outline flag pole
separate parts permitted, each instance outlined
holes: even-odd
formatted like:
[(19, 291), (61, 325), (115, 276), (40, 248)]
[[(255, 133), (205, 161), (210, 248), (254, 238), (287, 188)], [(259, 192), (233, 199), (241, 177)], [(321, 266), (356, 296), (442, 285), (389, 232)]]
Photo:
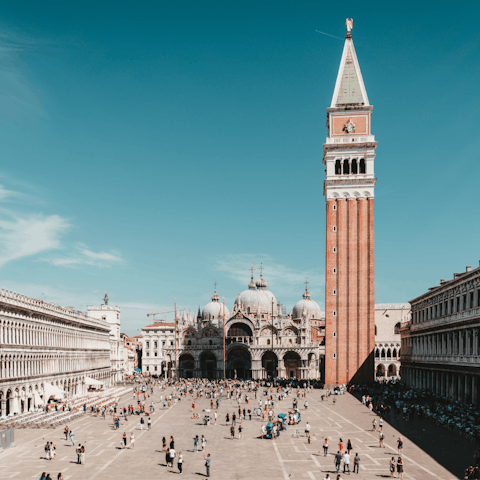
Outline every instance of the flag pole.
[(225, 362), (226, 358), (225, 353), (225, 297), (223, 297), (223, 375), (224, 381), (226, 378), (226, 366)]
[(174, 335), (175, 353), (174, 361), (175, 375), (175, 379), (179, 378), (177, 376), (177, 309), (176, 298), (174, 299), (175, 305), (175, 316), (174, 325), (175, 323), (174, 331)]

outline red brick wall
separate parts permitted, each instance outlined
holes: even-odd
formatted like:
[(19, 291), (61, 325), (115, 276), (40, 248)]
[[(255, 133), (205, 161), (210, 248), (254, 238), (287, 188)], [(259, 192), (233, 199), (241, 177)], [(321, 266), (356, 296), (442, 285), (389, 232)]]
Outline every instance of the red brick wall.
[[(374, 320), (375, 297), (374, 292), (374, 220), (373, 199), (327, 200), (326, 302), (326, 328), (325, 385), (341, 384), (351, 382), (368, 382), (373, 380)], [(333, 253), (333, 247), (337, 247), (337, 253)], [(337, 211), (333, 210), (333, 205), (337, 205)], [(333, 232), (334, 224), (337, 228), (337, 232)], [(337, 273), (333, 274), (333, 268), (337, 268)], [(333, 311), (337, 311), (337, 317), (333, 316)], [(335, 288), (338, 295), (332, 295)], [(336, 331), (336, 339), (332, 336)], [(336, 359), (332, 358), (336, 352)]]

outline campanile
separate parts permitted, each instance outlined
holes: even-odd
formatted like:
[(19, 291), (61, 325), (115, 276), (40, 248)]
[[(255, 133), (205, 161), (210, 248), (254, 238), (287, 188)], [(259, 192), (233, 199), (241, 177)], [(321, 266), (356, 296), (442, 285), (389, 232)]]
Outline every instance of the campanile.
[(374, 378), (375, 310), (374, 255), (374, 188), (376, 181), (374, 174), (374, 162), (377, 143), (371, 132), (371, 118), (373, 107), (369, 103), (352, 39), (352, 20), (347, 18), (347, 33), (331, 105), (327, 110), (327, 137), (324, 146), (323, 162), (325, 168), (324, 194), (326, 201), (326, 296), (325, 385), (332, 386), (338, 384), (371, 382)]

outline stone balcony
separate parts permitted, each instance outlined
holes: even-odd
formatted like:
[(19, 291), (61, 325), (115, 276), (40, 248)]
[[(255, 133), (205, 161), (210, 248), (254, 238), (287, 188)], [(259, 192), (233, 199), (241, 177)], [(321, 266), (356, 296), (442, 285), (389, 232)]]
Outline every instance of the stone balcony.
[[(471, 309), (462, 311), (457, 313), (427, 320), (419, 323), (410, 323), (410, 329), (412, 332), (426, 329), (431, 328), (437, 326), (441, 326), (446, 325), (464, 320), (473, 319), (478, 316), (480, 321), (480, 307), (476, 307)], [(403, 324), (402, 327), (403, 330)]]

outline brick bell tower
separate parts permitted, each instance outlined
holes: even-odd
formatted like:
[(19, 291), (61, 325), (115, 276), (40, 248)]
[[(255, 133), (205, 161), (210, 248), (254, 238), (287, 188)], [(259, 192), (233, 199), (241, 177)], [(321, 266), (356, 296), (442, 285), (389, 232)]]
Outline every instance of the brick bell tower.
[(371, 132), (371, 116), (373, 108), (369, 103), (352, 39), (351, 31), (353, 20), (347, 19), (347, 33), (331, 105), (327, 110), (327, 137), (324, 146), (323, 163), (325, 167), (324, 195), (326, 199), (326, 294), (325, 385), (332, 386), (339, 384), (372, 382), (374, 378), (375, 310), (374, 256), (374, 188), (376, 181), (374, 174), (374, 162), (377, 143)]

